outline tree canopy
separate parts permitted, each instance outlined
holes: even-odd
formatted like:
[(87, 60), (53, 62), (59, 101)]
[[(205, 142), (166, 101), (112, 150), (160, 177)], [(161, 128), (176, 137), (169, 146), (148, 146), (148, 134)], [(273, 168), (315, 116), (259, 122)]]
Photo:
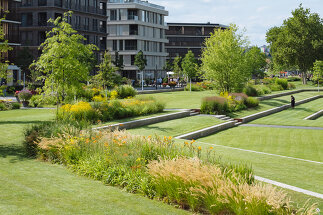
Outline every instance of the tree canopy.
[(190, 79), (194, 78), (197, 74), (198, 68), (198, 64), (192, 51), (190, 49), (183, 59), (181, 65), (183, 70), (183, 74), (187, 76)]
[(182, 75), (182, 69), (181, 64), (182, 58), (180, 56), (176, 56), (174, 59), (172, 69), (173, 67), (173, 70), (174, 74), (175, 74), (179, 77), (183, 76)]
[(251, 72), (251, 74), (257, 81), (257, 78), (263, 78), (264, 74), (264, 69), (267, 64), (266, 60), (266, 56), (263, 52), (262, 54), (261, 51), (258, 47), (254, 46), (247, 50), (247, 52), (246, 53), (248, 61), (249, 68)]
[(226, 92), (241, 91), (246, 82), (250, 79), (251, 74), (250, 69), (248, 65), (249, 62), (246, 53), (246, 48), (243, 48), (248, 46), (248, 41), (244, 37), (242, 33), (238, 33), (238, 29), (236, 25), (231, 24), (229, 29), (224, 30), (222, 29), (215, 29), (214, 33), (211, 33), (211, 37), (205, 40), (205, 47), (202, 53), (202, 73), (205, 78), (214, 82), (218, 90), (222, 92)]
[(94, 57), (93, 51), (98, 49), (96, 46), (91, 44), (87, 45), (83, 43), (86, 39), (75, 31), (68, 22), (68, 17), (72, 16), (72, 12), (64, 13), (63, 18), (59, 17), (54, 20), (51, 19), (48, 21), (54, 25), (51, 31), (47, 32), (47, 37), (44, 43), (40, 47), (42, 53), (38, 60), (32, 64), (36, 70), (42, 73), (41, 79), (45, 80), (45, 89), (50, 91), (55, 90), (58, 98), (62, 98), (63, 101), (66, 94), (72, 93), (73, 88), (79, 88), (83, 82), (87, 81), (89, 73), (92, 68)]
[(306, 84), (306, 73), (313, 68), (313, 65), (316, 60), (323, 60), (323, 21), (317, 13), (311, 13), (309, 9), (304, 9), (301, 4), (298, 8), (292, 11), (292, 16), (284, 21), (282, 26), (269, 29), (267, 33), (267, 41), (270, 45), (272, 55), (274, 63), (285, 69), (295, 68), (295, 67), (301, 71), (303, 75), (303, 83)]
[(322, 83), (321, 79), (323, 79), (323, 61), (317, 61), (314, 63), (313, 72), (313, 80), (318, 82), (319, 83), (321, 82)]
[(0, 47), (0, 81), (2, 77), (3, 78), (6, 79), (7, 77), (7, 73), (8, 63), (10, 63), (6, 60), (4, 58), (2, 53), (6, 53), (12, 49), (8, 44), (8, 40), (5, 40), (5, 34), (3, 28), (2, 21), (6, 19), (5, 18), (1, 18), (0, 21), (0, 42), (1, 40)]
[(109, 88), (113, 87), (116, 85), (120, 84), (121, 80), (121, 76), (115, 72), (117, 68), (116, 68), (112, 65), (111, 56), (109, 52), (107, 50), (104, 54), (104, 56), (102, 62), (97, 66), (99, 69), (98, 74), (94, 76), (92, 80), (95, 84), (103, 87), (104, 88), (108, 87)]
[(134, 63), (138, 68), (140, 71), (144, 70), (147, 64), (147, 60), (145, 59), (142, 51), (140, 50), (135, 57), (135, 61)]

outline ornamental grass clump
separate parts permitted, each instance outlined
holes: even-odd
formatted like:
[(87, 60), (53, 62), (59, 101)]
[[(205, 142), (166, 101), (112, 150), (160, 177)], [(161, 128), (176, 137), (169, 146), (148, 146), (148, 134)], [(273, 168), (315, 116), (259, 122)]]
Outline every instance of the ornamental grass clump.
[(248, 184), (239, 174), (231, 173), (233, 180), (227, 177), (225, 171), (222, 171), (218, 166), (203, 162), (199, 159), (195, 158), (189, 158), (180, 157), (173, 159), (163, 160), (150, 162), (148, 165), (148, 172), (151, 176), (156, 190), (156, 196), (168, 202), (173, 202), (179, 204), (182, 208), (191, 209), (196, 212), (201, 212), (209, 214), (235, 214), (239, 215), (270, 214), (315, 214), (315, 205), (296, 211), (292, 208), (290, 200), (284, 192), (278, 190), (270, 185), (254, 184)]
[(70, 104), (63, 105), (59, 110), (57, 115), (57, 119), (61, 120), (84, 121), (88, 121), (95, 122), (99, 119), (99, 114), (95, 109), (94, 110), (90, 104), (90, 103), (82, 101), (72, 105)]

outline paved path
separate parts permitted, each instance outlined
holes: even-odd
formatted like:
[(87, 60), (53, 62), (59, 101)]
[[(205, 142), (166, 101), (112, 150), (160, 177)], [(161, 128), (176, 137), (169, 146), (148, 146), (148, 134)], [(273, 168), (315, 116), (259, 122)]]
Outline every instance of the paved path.
[(322, 199), (323, 199), (323, 194), (318, 193), (303, 189), (279, 182), (264, 178), (257, 176), (255, 176), (255, 178), (256, 180), (271, 184), (276, 186), (291, 190), (298, 192), (303, 193), (307, 195)]
[(298, 126), (287, 126), (275, 125), (271, 125), (255, 124), (243, 124), (239, 126), (254, 127), (262, 127), (279, 128), (283, 128), (296, 129), (300, 129), (317, 130), (323, 130), (323, 127), (314, 127)]

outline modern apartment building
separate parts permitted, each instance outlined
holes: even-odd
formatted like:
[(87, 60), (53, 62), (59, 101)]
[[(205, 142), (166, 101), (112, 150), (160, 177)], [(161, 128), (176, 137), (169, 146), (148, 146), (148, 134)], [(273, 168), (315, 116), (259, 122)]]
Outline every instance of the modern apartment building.
[(184, 57), (188, 50), (192, 51), (197, 59), (199, 59), (201, 55), (203, 46), (205, 39), (210, 37), (210, 33), (214, 32), (214, 30), (220, 28), (225, 29), (229, 27), (224, 25), (219, 24), (203, 23), (167, 23), (168, 27), (168, 30), (166, 30), (166, 38), (170, 41), (166, 45), (166, 50), (169, 54), (168, 59), (173, 60), (177, 56)]
[(40, 52), (38, 49), (41, 43), (45, 42), (46, 36), (46, 31), (48, 31), (52, 28), (51, 24), (47, 22), (50, 18), (54, 19), (63, 15), (64, 12), (73, 11), (73, 15), (69, 22), (75, 30), (76, 30), (87, 39), (86, 43), (96, 44), (102, 51), (106, 49), (106, 42), (107, 28), (106, 30), (107, 18), (106, 10), (107, 4), (107, 0), (22, 0), (22, 3), (19, 12), (21, 16), (21, 21), (20, 34), (22, 47), (28, 47), (35, 57), (39, 56)]
[(147, 61), (146, 67), (144, 71), (144, 79), (151, 79), (156, 77), (154, 76), (160, 77), (165, 75), (162, 71), (168, 54), (165, 49), (165, 45), (168, 41), (165, 36), (165, 31), (167, 28), (164, 21), (165, 16), (168, 16), (168, 11), (166, 11), (164, 7), (147, 2), (149, 1), (133, 0), (109, 0), (107, 6), (108, 20), (107, 24), (108, 28), (107, 44), (107, 48), (110, 52), (113, 59), (116, 52), (118, 52), (120, 57), (123, 58), (124, 67), (122, 76), (133, 79), (140, 79), (140, 74), (137, 67), (134, 64), (135, 56), (141, 49)]
[(22, 80), (22, 75), (19, 67), (14, 65), (16, 57), (17, 52), (17, 48), (20, 46), (19, 29), (20, 22), (20, 18), (16, 12), (18, 7), (21, 2), (20, 0), (0, 0), (0, 14), (1, 18), (5, 18), (1, 23), (3, 30), (4, 36), (4, 40), (8, 41), (9, 46), (13, 49), (6, 53), (2, 53), (2, 57), (5, 61), (9, 61), (8, 74), (7, 81), (5, 84), (4, 80), (0, 80), (0, 85), (2, 84), (13, 85), (19, 83), (20, 80)]

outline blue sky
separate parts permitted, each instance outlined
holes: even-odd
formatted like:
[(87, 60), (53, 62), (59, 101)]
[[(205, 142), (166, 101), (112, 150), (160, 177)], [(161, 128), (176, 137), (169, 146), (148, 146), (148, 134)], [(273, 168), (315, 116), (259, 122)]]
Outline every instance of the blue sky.
[(291, 16), (291, 11), (295, 9), (302, 3), (304, 8), (310, 8), (312, 12), (318, 13), (322, 19), (323, 17), (323, 0), (194, 0), (150, 0), (150, 2), (164, 6), (169, 11), (169, 15), (166, 19), (166, 22), (200, 22), (204, 23), (208, 22), (229, 25), (230, 23), (234, 23), (238, 25), (240, 29), (246, 28), (246, 35), (249, 39), (252, 45), (256, 45), (260, 46), (266, 44), (266, 32), (269, 28), (282, 25), (283, 20)]

